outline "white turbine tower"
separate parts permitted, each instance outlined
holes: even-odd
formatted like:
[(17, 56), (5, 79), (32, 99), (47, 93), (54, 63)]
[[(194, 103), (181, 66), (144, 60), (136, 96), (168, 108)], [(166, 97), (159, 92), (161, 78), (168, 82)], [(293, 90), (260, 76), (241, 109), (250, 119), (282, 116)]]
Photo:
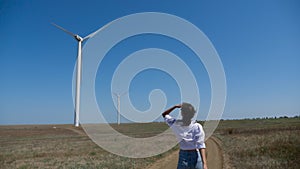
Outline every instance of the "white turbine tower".
[(117, 103), (117, 110), (118, 108), (117, 113), (117, 122), (119, 126), (120, 124), (120, 100), (121, 96), (125, 95), (126, 93), (127, 95), (127, 91), (120, 94), (116, 93), (113, 94), (117, 97), (117, 101), (118, 105)]
[(79, 122), (80, 104), (80, 94), (81, 76), (81, 72), (82, 62), (81, 64), (82, 58), (81, 54), (82, 46), (82, 42), (92, 37), (100, 31), (102, 30), (110, 24), (112, 23), (112, 22), (104, 26), (100, 29), (94, 32), (83, 38), (78, 35), (71, 32), (54, 23), (51, 24), (62, 30), (73, 37), (78, 41), (78, 45), (77, 62), (77, 66), (76, 83), (76, 89), (75, 106), (75, 111), (74, 124), (77, 128), (79, 126)]

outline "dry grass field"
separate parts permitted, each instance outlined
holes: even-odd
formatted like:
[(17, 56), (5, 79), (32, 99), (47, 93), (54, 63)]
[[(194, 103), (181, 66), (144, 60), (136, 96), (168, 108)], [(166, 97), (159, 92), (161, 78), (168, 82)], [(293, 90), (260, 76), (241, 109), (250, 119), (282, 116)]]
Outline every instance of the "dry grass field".
[[(97, 168), (102, 169), (139, 168), (143, 168), (152, 163), (158, 158), (162, 158), (164, 154), (160, 155), (156, 157), (136, 159), (121, 157), (110, 153), (102, 149), (90, 140), (84, 133), (81, 128), (76, 128), (71, 125), (40, 125), (36, 126), (32, 125), (26, 126), (0, 126), (0, 168), (23, 168), (21, 169), (32, 168)], [(132, 130), (131, 126), (124, 125), (129, 129), (126, 131), (139, 131), (137, 130)], [(125, 128), (122, 125), (118, 128)], [(161, 126), (165, 126), (160, 124), (159, 124)]]
[[(111, 169), (142, 169), (165, 157), (173, 151), (177, 150), (178, 146), (168, 152), (154, 157), (148, 158), (135, 159), (122, 157), (112, 154), (104, 150), (91, 141), (85, 134), (81, 128), (76, 128), (71, 125), (26, 125), (24, 126), (0, 126), (0, 168), (63, 168), (88, 168)], [(243, 169), (252, 168), (300, 168), (299, 164), (300, 154), (300, 118), (283, 118), (281, 119), (253, 120), (231, 120), (221, 121), (215, 135), (222, 141), (222, 147), (229, 161), (231, 168), (239, 168)], [(131, 124), (111, 125), (118, 131), (133, 137), (147, 137), (155, 135), (165, 130), (168, 126), (163, 123), (151, 123), (147, 124)]]
[(222, 121), (215, 135), (222, 141), (224, 151), (229, 158), (232, 168), (245, 169), (259, 168), (270, 169), (299, 169), (300, 165), (299, 161), (300, 157), (300, 118), (282, 118), (278, 119), (271, 119), (249, 120), (242, 120)]

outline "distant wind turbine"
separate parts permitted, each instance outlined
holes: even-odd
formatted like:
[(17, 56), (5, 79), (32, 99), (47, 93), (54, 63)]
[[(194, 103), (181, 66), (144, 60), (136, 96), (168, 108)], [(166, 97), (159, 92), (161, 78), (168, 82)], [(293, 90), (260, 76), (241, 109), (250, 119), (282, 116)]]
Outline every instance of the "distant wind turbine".
[(121, 94), (115, 93), (114, 94), (117, 98), (118, 106), (117, 104), (118, 108), (117, 106), (118, 111), (117, 109), (118, 112), (117, 113), (117, 122), (119, 126), (120, 124), (120, 100), (121, 96), (122, 96), (128, 93), (128, 91), (122, 93)]
[(53, 25), (58, 28), (62, 30), (66, 33), (70, 35), (75, 38), (78, 42), (78, 46), (77, 61), (77, 66), (76, 83), (76, 90), (75, 107), (75, 111), (74, 116), (75, 114), (74, 120), (74, 124), (77, 128), (79, 126), (79, 122), (80, 104), (80, 93), (81, 79), (82, 55), (82, 42), (92, 37), (99, 32), (111, 24), (113, 22), (110, 22), (98, 30), (94, 32), (83, 38), (80, 36), (69, 31), (58, 25), (54, 23), (50, 23)]

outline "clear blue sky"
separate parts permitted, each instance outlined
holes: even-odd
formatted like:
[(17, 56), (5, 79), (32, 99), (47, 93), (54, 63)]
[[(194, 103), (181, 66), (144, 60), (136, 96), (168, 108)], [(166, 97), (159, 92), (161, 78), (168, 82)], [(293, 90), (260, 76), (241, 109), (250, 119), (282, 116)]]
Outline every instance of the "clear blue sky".
[[(225, 110), (223, 114), (223, 119), (234, 118), (288, 116), (300, 115), (300, 2), (296, 0), (263, 0), (241, 1), (236, 0), (220, 1), (191, 1), (173, 0), (163, 1), (159, 0), (97, 1), (34, 1), (0, 0), (0, 34), (1, 38), (0, 53), (0, 124), (73, 123), (72, 78), (77, 50), (76, 41), (49, 23), (54, 22), (75, 33), (85, 36), (98, 29), (107, 23), (122, 16), (139, 12), (160, 12), (172, 14), (188, 20), (204, 32), (214, 45), (222, 61), (226, 75), (227, 83), (227, 100)], [(115, 122), (115, 110), (112, 105), (109, 82), (115, 66), (120, 62), (123, 57), (137, 50), (152, 47), (160, 48), (171, 51), (183, 57), (191, 68), (201, 70), (196, 79), (200, 85), (201, 105), (199, 119), (205, 118), (210, 102), (210, 84), (204, 68), (199, 61), (187, 57), (192, 55), (187, 47), (171, 39), (153, 35), (146, 35), (129, 38), (117, 45), (107, 56), (104, 61), (105, 65), (98, 70), (96, 82), (96, 93), (99, 103), (106, 105), (105, 110), (112, 113), (105, 116), (109, 121)], [(153, 70), (140, 73), (133, 81), (130, 90), (130, 96), (136, 107), (144, 111), (149, 105), (147, 98), (150, 90), (157, 88), (164, 90), (168, 98), (168, 106), (175, 104), (179, 101), (178, 87), (173, 79), (162, 72)]]

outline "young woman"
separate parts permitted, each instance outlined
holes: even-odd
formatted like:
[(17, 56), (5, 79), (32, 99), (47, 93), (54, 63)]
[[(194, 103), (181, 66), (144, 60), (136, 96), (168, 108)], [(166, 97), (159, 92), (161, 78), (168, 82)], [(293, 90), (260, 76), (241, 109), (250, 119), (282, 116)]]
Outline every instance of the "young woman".
[[(205, 150), (206, 147), (204, 142), (205, 136), (202, 126), (198, 123), (192, 121), (196, 111), (192, 105), (188, 103), (181, 103), (183, 104), (176, 105), (168, 109), (164, 112), (162, 114), (166, 122), (171, 128), (175, 134), (179, 141), (180, 148), (178, 164), (176, 169), (207, 169), (207, 166)], [(181, 108), (182, 119), (178, 120), (172, 117), (170, 114), (175, 108)]]

